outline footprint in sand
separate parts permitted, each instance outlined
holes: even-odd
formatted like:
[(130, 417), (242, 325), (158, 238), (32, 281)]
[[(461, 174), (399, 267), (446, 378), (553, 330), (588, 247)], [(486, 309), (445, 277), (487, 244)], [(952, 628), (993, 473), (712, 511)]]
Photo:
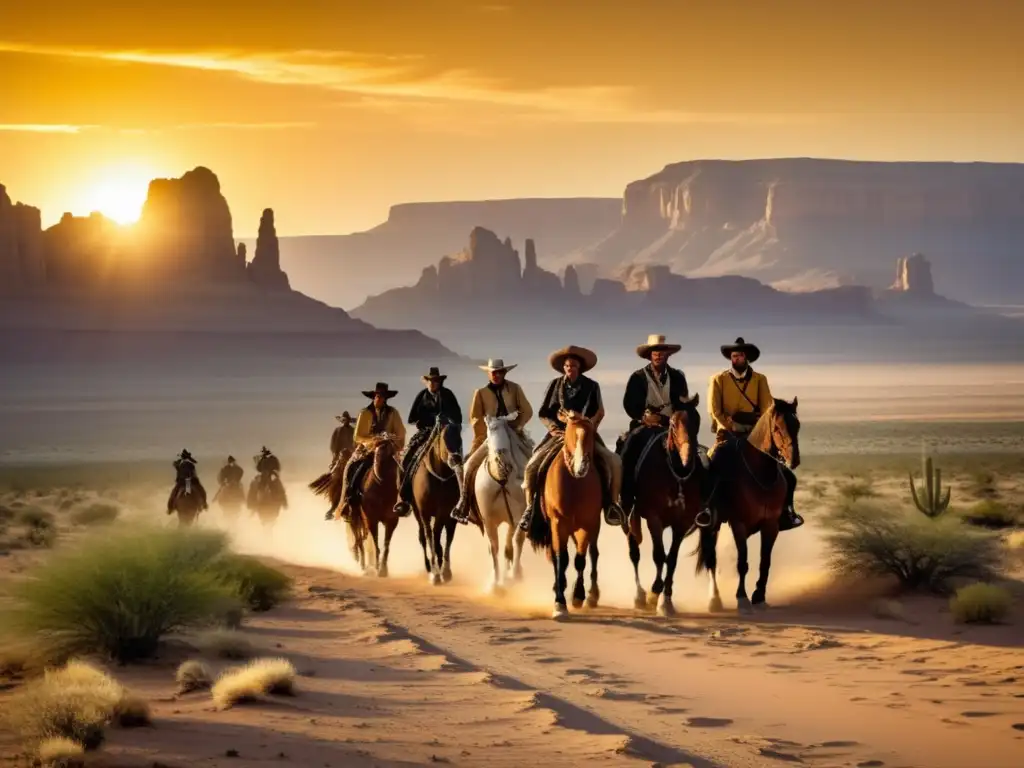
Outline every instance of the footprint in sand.
[(1000, 714), (995, 712), (981, 711), (967, 711), (960, 713), (962, 717), (969, 718), (978, 718), (991, 717)]
[(1010, 726), (1015, 730), (1022, 731), (1024, 731), (1024, 723), (1015, 723)]
[(686, 721), (690, 727), (699, 728), (716, 728), (725, 727), (733, 724), (734, 720), (726, 718), (698, 717), (689, 717)]

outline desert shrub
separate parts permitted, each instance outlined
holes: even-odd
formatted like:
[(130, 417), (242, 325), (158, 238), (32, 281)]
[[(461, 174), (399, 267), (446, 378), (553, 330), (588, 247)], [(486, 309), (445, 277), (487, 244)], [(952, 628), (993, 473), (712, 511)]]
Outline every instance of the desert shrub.
[(215, 705), (221, 709), (226, 709), (236, 704), (254, 700), (263, 695), (293, 695), (296, 672), (292, 664), (285, 659), (258, 659), (242, 667), (226, 671), (215, 683), (211, 692)]
[(873, 497), (877, 495), (870, 482), (866, 479), (856, 479), (846, 483), (840, 484), (837, 489), (840, 496), (845, 499), (851, 502), (855, 502), (865, 498)]
[(225, 582), (235, 588), (242, 601), (253, 611), (266, 611), (278, 604), (289, 595), (292, 584), (290, 577), (253, 557), (230, 554), (220, 559), (217, 564), (217, 568)]
[(123, 687), (115, 680), (99, 669), (80, 662), (72, 662), (62, 669), (48, 671), (41, 679), (34, 681), (12, 697), (7, 716), (14, 731), (27, 741), (36, 742), (57, 738), (67, 739), (81, 745), (85, 750), (96, 749), (103, 741), (105, 728), (125, 694)]
[(130, 728), (147, 726), (151, 725), (150, 707), (146, 701), (135, 695), (125, 692), (114, 707), (112, 713), (111, 718), (114, 723), (123, 728)]
[(25, 636), (33, 636), (51, 658), (62, 659), (75, 655), (103, 654), (122, 662), (153, 655), (161, 637), (173, 631), (213, 619), (233, 597), (210, 566), (225, 547), (225, 535), (209, 531), (158, 529), (140, 529), (92, 538), (77, 549), (47, 563), (15, 588), (10, 625)]
[(924, 589), (940, 592), (947, 591), (950, 581), (957, 578), (989, 579), (1000, 560), (1002, 546), (997, 536), (972, 529), (955, 518), (930, 519), (897, 509), (888, 509), (862, 502), (838, 507), (828, 515), (830, 531), (825, 535), (831, 550), (830, 565), (840, 575), (859, 577), (872, 576), (895, 576), (906, 589)]
[(103, 525), (112, 523), (117, 519), (120, 513), (120, 507), (114, 504), (101, 502), (98, 502), (77, 510), (70, 515), (71, 522), (77, 525), (89, 526), (94, 525)]
[(37, 756), (40, 764), (46, 768), (70, 768), (74, 766), (84, 765), (83, 757), (85, 750), (81, 744), (65, 737), (48, 738), (40, 744), (37, 751)]
[(978, 503), (962, 514), (964, 520), (974, 525), (996, 529), (1012, 527), (1020, 523), (1021, 517), (1019, 513), (1003, 504), (995, 501), (985, 500)]
[(14, 520), (16, 516), (16, 511), (12, 507), (5, 505), (0, 505), (0, 522), (4, 522), (7, 523)]
[(979, 623), (992, 624), (1002, 622), (1009, 613), (1012, 603), (1012, 597), (1006, 589), (991, 584), (977, 583), (959, 589), (950, 601), (950, 609), (956, 623)]
[(33, 526), (24, 531), (23, 540), (32, 547), (45, 548), (50, 548), (55, 544), (58, 534), (56, 527), (48, 526)]
[(993, 472), (985, 470), (981, 470), (972, 475), (968, 483), (968, 490), (970, 494), (977, 498), (985, 500), (995, 499), (998, 495), (998, 491), (996, 487), (996, 478)]
[(208, 668), (201, 662), (194, 660), (189, 660), (179, 666), (176, 673), (176, 681), (179, 693), (187, 693), (195, 691), (209, 689), (212, 684), (212, 676)]
[(18, 524), (31, 528), (35, 527), (44, 528), (51, 528), (55, 526), (56, 520), (55, 515), (51, 512), (36, 506), (28, 506), (19, 510), (15, 519)]
[(250, 641), (240, 632), (224, 629), (220, 629), (201, 633), (195, 640), (196, 647), (205, 654), (221, 658), (237, 660), (250, 658), (253, 654), (253, 647)]

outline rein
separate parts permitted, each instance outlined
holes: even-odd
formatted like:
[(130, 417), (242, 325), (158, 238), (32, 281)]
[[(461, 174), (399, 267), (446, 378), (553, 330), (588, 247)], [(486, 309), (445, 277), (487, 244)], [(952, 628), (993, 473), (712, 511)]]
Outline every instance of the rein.
[[(777, 485), (780, 480), (784, 481), (781, 461), (771, 453), (750, 442), (749, 435), (753, 433), (762, 420), (768, 418), (769, 411), (764, 414), (745, 439), (742, 439), (739, 448), (740, 457), (745, 469), (755, 483), (763, 490), (768, 490)], [(776, 472), (775, 477), (767, 484), (763, 483), (750, 465), (744, 453), (744, 445), (758, 453), (768, 458), (773, 462)], [(773, 439), (772, 440), (770, 450), (777, 450)]]

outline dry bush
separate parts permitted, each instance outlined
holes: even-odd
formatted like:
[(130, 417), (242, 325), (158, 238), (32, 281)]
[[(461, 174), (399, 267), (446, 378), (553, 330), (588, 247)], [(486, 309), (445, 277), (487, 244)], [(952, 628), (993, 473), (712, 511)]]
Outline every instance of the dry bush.
[(242, 667), (226, 671), (215, 683), (211, 692), (215, 705), (220, 709), (227, 709), (237, 704), (255, 700), (264, 695), (295, 695), (294, 684), (297, 672), (291, 662), (281, 658), (274, 659), (258, 659)]
[(82, 745), (77, 742), (65, 737), (55, 737), (44, 740), (39, 746), (37, 752), (39, 764), (45, 768), (76, 768), (84, 765), (84, 757), (85, 751)]
[(241, 632), (225, 629), (219, 629), (204, 632), (197, 636), (194, 644), (204, 654), (226, 659), (239, 660), (251, 658), (254, 653), (252, 643)]
[(56, 523), (56, 518), (53, 513), (38, 506), (26, 506), (18, 511), (14, 521), (19, 524), (28, 527), (54, 527)]
[(979, 502), (961, 514), (964, 520), (973, 525), (994, 529), (999, 529), (1013, 527), (1021, 523), (1021, 516), (1019, 512), (998, 501), (986, 500)]
[(213, 680), (209, 669), (199, 661), (189, 660), (179, 666), (176, 673), (176, 680), (178, 687), (178, 692), (183, 694), (195, 691), (209, 689), (212, 685)]
[(115, 522), (122, 511), (118, 505), (102, 502), (97, 502), (77, 510), (70, 514), (71, 523), (84, 526), (105, 525)]
[(856, 479), (849, 482), (840, 484), (837, 488), (840, 497), (851, 502), (856, 502), (865, 498), (869, 498), (877, 496), (876, 492), (868, 479)]
[(1012, 597), (1008, 590), (991, 584), (977, 583), (959, 589), (950, 601), (950, 609), (956, 623), (974, 623), (993, 624), (1002, 622), (1009, 614), (1012, 604)]
[(972, 474), (967, 485), (969, 493), (976, 498), (984, 500), (992, 500), (998, 497), (998, 491), (996, 487), (996, 477), (993, 472), (986, 470), (981, 470)]
[(906, 510), (886, 508), (864, 502), (839, 506), (827, 516), (829, 528), (825, 538), (830, 546), (830, 566), (838, 575), (858, 578), (870, 576), (895, 576), (903, 588), (947, 592), (952, 580), (960, 578), (987, 579), (992, 577), (1002, 555), (1001, 542), (996, 535), (975, 530), (953, 517), (930, 519)]
[(217, 569), (222, 575), (224, 580), (236, 589), (241, 600), (253, 611), (266, 611), (283, 601), (291, 592), (292, 580), (287, 575), (253, 557), (232, 554), (228, 554), (218, 560)]

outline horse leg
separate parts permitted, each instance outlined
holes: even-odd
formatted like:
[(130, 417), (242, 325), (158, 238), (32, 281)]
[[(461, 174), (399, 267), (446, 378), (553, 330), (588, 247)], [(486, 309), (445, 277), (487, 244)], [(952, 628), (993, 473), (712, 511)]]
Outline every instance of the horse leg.
[[(584, 603), (586, 595), (584, 584), (584, 574), (587, 558), (587, 543), (585, 539), (585, 535), (581, 535), (576, 541), (574, 561), (574, 565), (577, 572), (577, 576), (573, 590), (572, 604), (574, 609), (578, 609), (582, 607)], [(582, 543), (579, 539), (584, 539)]]
[(523, 578), (523, 570), (521, 562), (522, 554), (528, 532), (519, 529), (518, 523), (510, 524), (510, 533), (513, 537), (514, 543), (513, 572), (513, 579), (520, 582)]
[(628, 536), (629, 556), (634, 568), (636, 589), (636, 594), (634, 604), (635, 609), (646, 609), (647, 601), (646, 593), (641, 584), (639, 575), (640, 553), (639, 545), (631, 532)]
[(444, 552), (444, 560), (442, 572), (442, 578), (445, 583), (449, 583), (453, 578), (451, 563), (451, 551), (455, 534), (457, 529), (457, 522), (450, 518), (444, 523), (444, 530), (446, 534), (446, 542)]
[(432, 526), (434, 551), (434, 574), (431, 580), (436, 584), (443, 583), (442, 567), (443, 563), (444, 549), (442, 543), (443, 525), (437, 518), (433, 518)]
[(748, 536), (746, 526), (732, 522), (731, 526), (737, 553), (737, 559), (738, 585), (736, 594), (738, 611), (742, 613), (749, 613), (751, 609), (750, 601), (746, 591), (745, 579), (749, 569), (748, 556)]
[(656, 572), (656, 577), (651, 588), (651, 595), (656, 604), (664, 589), (663, 570), (666, 559), (666, 554), (664, 546), (664, 530), (660, 517), (652, 512), (648, 517), (648, 527), (652, 540), (652, 551)]
[(672, 538), (666, 561), (665, 587), (658, 608), (658, 613), (663, 616), (668, 617), (675, 615), (675, 609), (672, 601), (674, 574), (677, 564), (679, 550), (681, 546), (685, 531), (677, 521), (671, 525)]
[(600, 592), (598, 584), (598, 570), (597, 566), (598, 562), (599, 554), (596, 537), (589, 542), (589, 553), (591, 565), (590, 581), (590, 585), (588, 590), (586, 603), (588, 608), (597, 608), (600, 597)]
[(717, 549), (718, 531), (715, 526), (699, 528), (699, 542), (696, 552), (698, 559), (697, 571), (698, 575), (703, 569), (708, 572), (709, 601), (708, 610), (712, 612), (720, 612), (724, 610), (717, 582)]
[(378, 573), (379, 578), (388, 578), (388, 562), (390, 550), (390, 545), (393, 534), (398, 524), (398, 520), (392, 520), (384, 524), (384, 543), (383, 552), (379, 562)]
[(376, 521), (368, 522), (369, 533), (373, 546), (374, 568), (375, 573), (380, 576), (381, 555), (381, 551), (378, 538), (379, 534), (379, 525)]
[(566, 574), (569, 560), (568, 543), (570, 536), (566, 526), (561, 517), (556, 517), (557, 511), (552, 509), (550, 520), (551, 530), (551, 559), (553, 566), (555, 578), (554, 588), (555, 598), (555, 606), (553, 614), (553, 618), (557, 619), (566, 618), (568, 614), (565, 593), (567, 586)]
[(435, 526), (437, 522), (433, 517), (425, 512), (422, 515), (425, 537), (428, 549), (429, 568), (428, 569), (430, 582), (435, 585), (440, 584), (441, 580), (438, 564), (439, 557), (435, 543)]
[(767, 608), (766, 597), (766, 591), (771, 565), (772, 552), (778, 533), (777, 525), (773, 525), (770, 529), (764, 528), (760, 531), (761, 546), (759, 570), (759, 577), (752, 598), (753, 606), (759, 608)]
[(515, 548), (514, 543), (516, 531), (516, 526), (511, 522), (506, 526), (504, 549), (503, 553), (504, 581), (510, 581), (515, 579), (513, 572), (515, 558)]
[(424, 556), (425, 569), (428, 575), (432, 572), (430, 559), (428, 551), (427, 538), (424, 522), (422, 515), (418, 513), (416, 516), (418, 527), (418, 537)]
[(486, 516), (485, 519), (489, 551), (492, 559), (492, 577), (488, 589), (493, 594), (499, 592), (501, 582), (499, 562), (499, 536), (498, 531), (499, 523), (490, 516)]

